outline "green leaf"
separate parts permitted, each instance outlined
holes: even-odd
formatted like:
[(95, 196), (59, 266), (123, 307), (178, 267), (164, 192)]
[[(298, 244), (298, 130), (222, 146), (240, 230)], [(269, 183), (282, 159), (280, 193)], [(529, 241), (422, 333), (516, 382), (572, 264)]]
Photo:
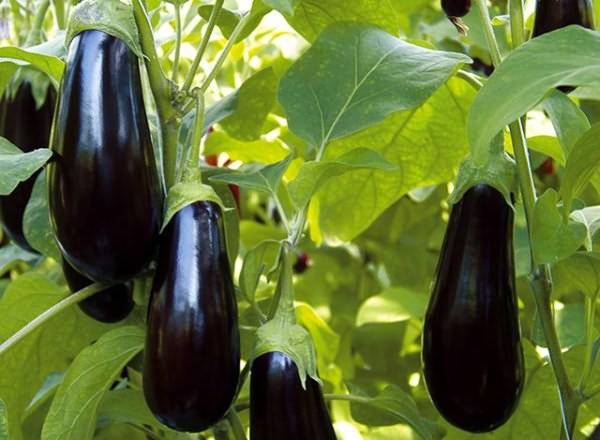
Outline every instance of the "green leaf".
[(580, 137), (574, 146), (567, 160), (566, 167), (560, 190), (564, 202), (565, 210), (570, 211), (572, 200), (582, 192), (600, 167), (600, 150), (597, 146), (597, 141), (600, 135), (600, 123), (594, 125)]
[(548, 189), (537, 201), (534, 210), (533, 220), (531, 228), (532, 232), (533, 252), (536, 264), (555, 263), (572, 255), (584, 243), (586, 236), (586, 226), (570, 219), (568, 223), (563, 223), (563, 217), (557, 206), (558, 200), (558, 194), (552, 189)]
[[(558, 336), (560, 345), (562, 349), (570, 348), (576, 345), (581, 345), (585, 343), (586, 334), (585, 323), (585, 308), (583, 304), (579, 303), (573, 304), (566, 304), (562, 307), (554, 310), (554, 321)], [(543, 347), (547, 347), (543, 330), (539, 316), (536, 311), (531, 336), (537, 346)]]
[(471, 61), (468, 57), (455, 53), (435, 51), (409, 44), (371, 25), (352, 23), (338, 23), (327, 28), (313, 45), (287, 72), (280, 82), (279, 101), (284, 106), (290, 129), (313, 145), (322, 148), (332, 140), (346, 136), (379, 122), (391, 113), (419, 106), (449, 78), (459, 65)]
[(243, 142), (235, 139), (223, 132), (215, 131), (208, 136), (205, 143), (204, 155), (208, 155), (226, 153), (232, 161), (238, 160), (247, 163), (254, 162), (268, 164), (281, 161), (291, 153), (284, 147), (279, 139), (271, 140), (261, 139), (251, 142)]
[(592, 298), (600, 293), (600, 255), (590, 252), (578, 252), (559, 262), (553, 268), (553, 277), (562, 282), (572, 286), (579, 291)]
[(332, 179), (321, 188), (311, 209), (317, 208), (318, 225), (313, 221), (310, 228), (320, 227), (322, 235), (327, 239), (351, 240), (364, 230), (388, 208), (409, 191), (415, 188), (446, 182), (454, 178), (458, 167), (468, 151), (465, 127), (466, 114), (475, 92), (469, 85), (459, 79), (452, 79), (448, 84), (440, 89), (418, 109), (392, 114), (383, 122), (346, 139), (332, 143), (327, 149), (325, 159), (336, 158), (359, 146), (368, 148), (378, 152), (389, 162), (397, 166), (399, 170), (388, 172), (373, 170), (353, 171)]
[(249, 302), (253, 303), (256, 290), (261, 276), (266, 272), (270, 272), (276, 268), (277, 260), (281, 247), (281, 242), (274, 240), (265, 240), (260, 242), (257, 246), (251, 249), (246, 253), (240, 274), (239, 281), (239, 285), (242, 293)]
[(401, 423), (410, 425), (423, 439), (427, 439), (442, 438), (441, 432), (437, 429), (432, 429), (419, 414), (415, 401), (405, 392), (396, 386), (390, 385), (383, 390), (380, 394), (374, 397), (370, 397), (361, 392), (355, 387), (351, 388), (353, 394), (357, 394), (361, 398), (351, 402), (351, 407), (352, 417), (358, 422), (370, 426), (389, 426)]
[(0, 137), (0, 196), (10, 194), (17, 186), (21, 182), (25, 181), (30, 177), (50, 159), (52, 152), (47, 148), (40, 148), (24, 154), (20, 149), (4, 138)]
[(541, 136), (535, 136), (527, 139), (529, 149), (539, 152), (548, 156), (555, 160), (560, 165), (564, 166), (566, 162), (566, 157), (562, 146), (557, 137), (540, 135)]
[(396, 36), (403, 24), (410, 29), (409, 14), (416, 11), (420, 8), (431, 3), (430, 0), (413, 0), (391, 1), (382, 2), (378, 0), (327, 0), (327, 4), (321, 0), (302, 0), (293, 17), (288, 19), (293, 27), (309, 41), (314, 41), (322, 30), (334, 23), (356, 21), (373, 24)]
[[(102, 421), (108, 421), (115, 423), (131, 424), (135, 426), (150, 426), (157, 430), (168, 430), (170, 439), (177, 434), (159, 422), (149, 409), (143, 394), (142, 390), (126, 389), (119, 389), (111, 391), (105, 393), (98, 408), (98, 419)], [(186, 434), (180, 434), (183, 439)]]
[(43, 255), (53, 258), (56, 261), (60, 261), (61, 257), (50, 223), (49, 215), (48, 196), (45, 171), (43, 171), (37, 178), (32, 191), (30, 199), (26, 207), (23, 218), (23, 229), (26, 240), (31, 246)]
[(309, 303), (298, 303), (295, 309), (296, 317), (300, 326), (308, 330), (318, 355), (317, 359), (318, 369), (324, 375), (336, 362), (340, 344), (340, 337), (317, 312)]
[(544, 100), (543, 105), (545, 110), (552, 122), (558, 137), (563, 148), (566, 153), (565, 156), (570, 152), (577, 141), (590, 127), (590, 124), (585, 114), (567, 95), (559, 91), (555, 90)]
[(141, 59), (145, 58), (140, 45), (138, 30), (134, 17), (132, 5), (118, 0), (105, 0), (101, 1), (89, 0), (83, 0), (74, 7), (70, 14), (65, 42), (65, 46), (68, 47), (75, 36), (83, 31), (93, 29), (100, 30), (125, 42), (134, 53)]
[(38, 256), (32, 253), (22, 249), (14, 244), (10, 244), (0, 248), (0, 276), (4, 275), (16, 265), (21, 262), (28, 263), (32, 263), (39, 258)]
[(303, 1), (301, 0), (261, 0), (264, 4), (280, 12), (285, 15), (290, 16), (294, 16), (294, 13), (299, 4)]
[(573, 211), (570, 216), (573, 219), (586, 226), (587, 230), (587, 235), (585, 245), (586, 249), (592, 250), (596, 234), (600, 229), (600, 206), (590, 206), (592, 207), (587, 207), (580, 210)]
[[(65, 370), (80, 350), (101, 336), (110, 326), (98, 323), (88, 318), (76, 307), (72, 307), (34, 331), (0, 357), (0, 397), (6, 404), (10, 413), (9, 428), (11, 440), (22, 440), (21, 419), (24, 412), (50, 373)], [(0, 342), (4, 341), (33, 319), (69, 294), (66, 290), (37, 273), (27, 273), (20, 276), (10, 284), (0, 302)]]
[(42, 431), (42, 440), (58, 439), (65, 440), (71, 439), (76, 440), (92, 438), (96, 424), (96, 411), (104, 394), (127, 363), (144, 348), (144, 333), (142, 329), (132, 326), (124, 326), (113, 330), (103, 335), (97, 342), (83, 350), (74, 360), (57, 391)]
[(356, 322), (356, 327), (369, 323), (383, 323), (400, 322), (415, 318), (422, 319), (426, 310), (428, 299), (426, 295), (416, 293), (411, 290), (400, 287), (394, 287), (386, 290), (381, 294), (370, 297), (361, 305), (357, 315)]
[(540, 101), (549, 90), (561, 85), (577, 85), (598, 84), (600, 73), (600, 34), (577, 26), (568, 27), (532, 39), (511, 53), (488, 80), (478, 95), (469, 113), (468, 127), (470, 144), (477, 148), (486, 148), (492, 138), (510, 123), (518, 119)]
[(197, 201), (211, 201), (217, 204), (224, 210), (225, 208), (222, 201), (211, 186), (199, 183), (195, 183), (181, 182), (171, 187), (168, 192), (166, 204), (166, 211), (161, 229), (163, 231), (176, 213), (185, 207)]
[(326, 181), (350, 171), (364, 169), (391, 171), (396, 170), (396, 166), (386, 161), (378, 152), (365, 148), (357, 148), (346, 153), (338, 158), (316, 162), (307, 162), (302, 165), (296, 178), (289, 183), (288, 190), (293, 203), (296, 207), (300, 209), (307, 205), (311, 198)]
[(292, 157), (291, 155), (279, 162), (261, 167), (256, 171), (248, 173), (229, 173), (221, 174), (211, 177), (210, 180), (213, 181), (239, 185), (240, 186), (249, 189), (262, 192), (273, 195), (277, 194), (278, 189), (282, 178), (291, 161)]
[(43, 52), (48, 46), (41, 45), (28, 48), (10, 47), (4, 47), (0, 48), (0, 56), (3, 62), (14, 62), (10, 60), (15, 60), (17, 65), (30, 64), (37, 69), (47, 74), (57, 86), (63, 75), (65, 65), (63, 61), (55, 55), (47, 54)]
[(229, 116), (222, 120), (220, 124), (229, 135), (236, 139), (244, 141), (253, 141), (259, 138), (263, 131), (263, 127), (269, 114), (275, 105), (277, 88), (279, 81), (272, 68), (270, 67), (255, 74), (243, 83), (238, 92), (237, 103), (235, 111)]
[(2, 399), (0, 399), (0, 440), (9, 440), (8, 413), (6, 405)]

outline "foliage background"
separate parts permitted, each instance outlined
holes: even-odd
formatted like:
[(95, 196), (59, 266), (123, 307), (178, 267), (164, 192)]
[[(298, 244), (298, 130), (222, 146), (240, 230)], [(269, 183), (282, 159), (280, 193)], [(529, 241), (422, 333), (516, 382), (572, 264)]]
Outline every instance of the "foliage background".
[[(527, 366), (527, 382), (519, 407), (509, 422), (493, 434), (472, 436), (446, 424), (431, 404), (421, 376), (420, 336), (431, 283), (448, 216), (448, 199), (459, 165), (469, 151), (466, 123), (476, 92), (464, 79), (452, 78), (416, 108), (392, 113), (377, 124), (330, 143), (324, 157), (332, 160), (357, 147), (371, 148), (396, 167), (392, 170), (364, 169), (347, 172), (324, 183), (311, 201), (309, 237), (303, 239), (300, 247), (309, 257), (309, 268), (295, 277), (298, 321), (311, 333), (318, 355), (318, 370), (327, 394), (377, 395), (387, 388), (384, 412), (334, 399), (329, 406), (339, 439), (418, 439), (411, 426), (422, 424), (433, 438), (446, 431), (446, 438), (557, 439), (561, 421), (557, 393), (528, 282), (529, 254), (523, 209), (518, 203), (515, 239), (520, 315)], [(14, 439), (63, 438), (80, 439), (89, 434), (98, 439), (191, 438), (163, 430), (147, 411), (141, 392), (140, 353), (147, 292), (136, 291), (137, 308), (124, 324), (106, 325), (94, 322), (74, 307), (60, 314), (0, 358), (0, 439)], [(490, 60), (475, 9), (464, 19), (470, 30), (467, 36), (459, 36), (435, 2), (427, 0), (302, 0), (292, 18), (273, 11), (256, 23), (259, 27), (234, 46), (230, 57), (207, 95), (208, 108), (235, 92), (236, 98), (228, 117), (213, 126), (206, 142), (205, 156), (218, 155), (219, 165), (235, 169), (281, 161), (292, 151), (298, 153), (283, 178), (288, 183), (296, 177), (304, 161), (314, 155), (313, 147), (289, 129), (278, 92), (282, 76), (328, 25), (341, 21), (369, 22), (418, 46), (466, 54), (489, 66)], [(0, 342), (68, 294), (47, 225), (44, 180), (40, 177), (26, 215), (25, 228), (29, 240), (49, 258), (39, 258), (6, 243), (0, 250)], [(588, 334), (585, 327), (585, 293), (566, 265), (556, 270), (553, 296), (558, 333), (572, 381), (578, 380)], [(242, 187), (239, 219), (232, 210), (228, 220), (229, 240), (236, 242), (239, 221), (239, 254), (234, 268), (238, 277), (245, 257), (261, 240), (285, 237), (272, 197)], [(532, 161), (536, 169), (566, 141), (562, 135), (568, 126), (567, 110), (550, 120), (542, 104), (530, 113), (526, 132), (534, 149)], [(184, 30), (180, 75), (184, 79), (210, 12), (208, 4), (193, 0), (182, 3)], [(165, 70), (172, 68), (174, 46), (174, 5), (153, 0), (147, 3)], [(239, 17), (229, 12), (219, 23), (201, 69), (208, 72)], [(239, 294), (244, 360), (249, 358), (258, 322), (250, 302)], [(575, 438), (584, 438), (600, 420), (600, 397), (593, 392), (580, 411)], [(592, 124), (600, 120), (600, 89), (583, 86), (572, 95)], [(30, 16), (12, 1), (1, 3), (2, 11), (19, 10), (19, 16), (12, 16), (10, 37), (2, 41), (7, 45), (22, 45)], [(494, 1), (495, 30), (504, 51), (509, 47), (504, 1)], [(45, 23), (52, 55), (65, 56), (50, 13)], [(274, 286), (262, 276), (256, 294), (257, 305), (267, 310)], [(63, 429), (66, 421), (77, 417), (87, 421), (85, 430), (54, 437), (46, 432)], [(64, 399), (55, 427), (43, 425), (53, 399)], [(549, 176), (536, 172), (538, 189), (557, 188), (562, 174)], [(588, 206), (600, 204), (595, 180), (580, 197)], [(66, 394), (57, 387), (67, 377), (81, 377), (84, 384)], [(15, 65), (0, 58), (0, 82), (7, 82)], [(226, 0), (225, 6), (229, 11), (249, 10), (250, 2)], [(216, 185), (230, 208), (235, 205), (225, 185)], [(595, 364), (589, 384), (600, 385), (600, 366)], [(238, 403), (244, 409), (249, 394), (246, 386)], [(588, 278), (598, 285), (598, 274), (593, 268)], [(156, 115), (150, 108), (150, 119), (156, 132)], [(595, 324), (591, 337), (597, 341), (599, 326)], [(35, 11), (35, 1), (20, 2)], [(531, 17), (533, 1), (527, 3), (527, 16)], [(310, 109), (307, 96), (298, 104)], [(180, 138), (186, 139), (186, 118)], [(112, 389), (98, 395), (101, 387)]]

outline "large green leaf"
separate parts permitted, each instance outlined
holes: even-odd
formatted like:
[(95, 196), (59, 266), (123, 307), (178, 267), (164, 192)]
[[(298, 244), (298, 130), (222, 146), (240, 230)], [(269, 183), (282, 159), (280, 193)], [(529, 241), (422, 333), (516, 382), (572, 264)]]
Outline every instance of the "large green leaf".
[(408, 14), (429, 3), (431, 0), (408, 0), (383, 2), (379, 0), (328, 0), (324, 2), (320, 0), (302, 0), (293, 17), (288, 19), (295, 29), (310, 41), (314, 40), (322, 30), (333, 23), (345, 21), (357, 21), (374, 24), (394, 35), (398, 34), (401, 25), (409, 22)]
[(387, 161), (397, 166), (399, 170), (389, 172), (373, 170), (354, 171), (332, 179), (317, 193), (319, 227), (325, 237), (350, 240), (368, 227), (382, 212), (410, 190), (418, 187), (445, 182), (453, 178), (459, 165), (468, 151), (465, 127), (466, 112), (476, 92), (468, 85), (454, 78), (417, 109), (394, 114), (378, 125), (345, 139), (333, 143), (327, 148), (326, 159), (336, 158), (359, 146), (369, 148), (380, 153)]
[(569, 153), (578, 139), (590, 128), (590, 124), (586, 116), (580, 108), (566, 95), (559, 91), (553, 91), (543, 102), (544, 108), (552, 121), (556, 132), (565, 152)]
[(468, 130), (470, 143), (473, 148), (486, 148), (493, 137), (507, 125), (520, 117), (540, 101), (549, 90), (561, 85), (600, 84), (600, 34), (577, 26), (571, 26), (532, 39), (510, 54), (485, 84), (474, 102), (469, 114)]
[(78, 440), (91, 438), (94, 432), (97, 418), (96, 411), (104, 394), (129, 360), (143, 349), (144, 343), (144, 331), (138, 327), (130, 326), (124, 326), (113, 330), (105, 334), (96, 342), (82, 351), (76, 358), (67, 371), (63, 381), (58, 389), (45, 422), (42, 433), (42, 440), (66, 440), (70, 439)]
[[(29, 335), (0, 357), (0, 398), (6, 403), (10, 415), (9, 424), (10, 440), (22, 440), (21, 425), (21, 416), (49, 373), (64, 370), (82, 348), (98, 338), (110, 326), (98, 323), (88, 318), (75, 307), (62, 312)], [(10, 284), (0, 302), (0, 341), (4, 341), (28, 322), (68, 295), (67, 291), (39, 274), (28, 273), (22, 275)]]
[(290, 128), (313, 145), (322, 149), (329, 141), (349, 135), (383, 120), (388, 115), (397, 111), (417, 107), (441, 86), (461, 64), (467, 63), (471, 60), (462, 54), (430, 50), (407, 43), (371, 25), (352, 23), (338, 23), (327, 28), (315, 43), (288, 71), (280, 83), (279, 100), (284, 107)]
[(45, 164), (52, 155), (52, 152), (47, 148), (40, 148), (30, 152), (24, 153), (5, 138), (0, 137), (0, 195), (6, 195), (11, 193), (19, 183), (24, 181), (30, 177), (41, 167)]

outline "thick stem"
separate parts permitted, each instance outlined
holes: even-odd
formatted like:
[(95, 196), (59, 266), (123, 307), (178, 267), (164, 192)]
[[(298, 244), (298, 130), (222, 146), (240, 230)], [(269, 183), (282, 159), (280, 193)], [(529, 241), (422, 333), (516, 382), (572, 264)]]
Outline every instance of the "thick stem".
[(248, 23), (252, 17), (250, 13), (246, 13), (246, 14), (239, 22), (236, 26), (229, 39), (226, 45), (212, 69), (211, 71), (204, 81), (203, 85), (201, 86), (201, 90), (203, 93), (207, 90), (211, 83), (215, 78), (220, 70), (230, 52), (232, 47), (236, 44), (236, 40)]
[(71, 306), (89, 297), (98, 292), (111, 286), (95, 283), (69, 296), (51, 307), (35, 318), (5, 341), (0, 346), (0, 358), (12, 347), (52, 318), (56, 316), (61, 312)]
[(175, 179), (177, 155), (177, 134), (178, 130), (177, 113), (171, 102), (172, 96), (171, 84), (163, 73), (154, 43), (153, 33), (144, 7), (141, 0), (133, 0), (134, 15), (139, 32), (142, 49), (145, 56), (145, 63), (159, 118), (164, 151), (164, 170), (167, 187), (172, 186)]
[(200, 63), (210, 40), (211, 36), (224, 3), (224, 0), (217, 0), (210, 15), (206, 31), (204, 35), (199, 48), (183, 86), (182, 90), (185, 94), (191, 89), (192, 84)]
[(50, 5), (50, 0), (44, 0), (39, 4), (35, 17), (34, 22), (27, 38), (25, 45), (27, 47), (33, 46), (40, 43), (42, 39), (43, 30), (43, 26), (46, 15)]
[(513, 49), (517, 48), (525, 42), (525, 26), (524, 19), (523, 0), (509, 0), (509, 10), (512, 44)]
[(282, 245), (279, 264), (280, 272), (277, 286), (275, 296), (273, 300), (269, 314), (269, 319), (278, 318), (285, 322), (285, 324), (290, 325), (296, 324), (296, 320), (294, 306), (293, 268), (294, 262), (294, 255), (292, 245), (285, 240)]
[[(558, 389), (561, 402), (563, 421), (563, 435), (568, 439), (572, 438), (579, 402), (576, 394), (570, 382), (562, 356), (561, 350), (553, 320), (550, 296), (552, 289), (552, 284), (550, 268), (546, 265), (536, 266), (532, 263), (532, 272), (530, 276), (530, 281), (534, 295), (538, 315), (541, 323)], [(530, 164), (525, 135), (519, 119), (509, 125), (518, 172), (519, 182), (522, 193), (530, 240), (531, 244), (531, 227), (536, 198), (536, 193)], [(502, 61), (500, 51), (494, 34), (485, 0), (476, 0), (483, 28), (491, 55), (494, 67), (498, 67)], [(515, 21), (511, 21), (511, 26), (515, 27), (519, 21), (518, 17)], [(513, 33), (517, 34), (519, 30), (514, 28)]]
[(172, 72), (172, 81), (176, 84), (178, 75), (180, 54), (182, 41), (182, 34), (181, 11), (181, 4), (177, 1), (174, 2), (176, 23), (176, 42), (174, 60)]

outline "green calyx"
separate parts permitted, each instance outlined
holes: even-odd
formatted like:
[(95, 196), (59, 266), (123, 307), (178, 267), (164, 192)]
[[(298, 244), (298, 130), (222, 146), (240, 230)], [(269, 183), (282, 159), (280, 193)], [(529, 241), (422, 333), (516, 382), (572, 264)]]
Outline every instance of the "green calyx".
[(253, 359), (270, 352), (282, 352), (292, 359), (296, 365), (303, 388), (306, 388), (306, 381), (307, 375), (320, 383), (316, 370), (316, 354), (310, 335), (306, 329), (296, 323), (294, 304), (293, 281), (293, 271), (294, 257), (289, 243), (283, 242), (280, 258), (280, 273), (275, 296), (277, 305), (272, 319), (259, 328), (256, 335), (256, 342), (253, 353)]
[(460, 167), (454, 189), (449, 198), (449, 203), (454, 204), (461, 200), (464, 194), (472, 187), (479, 184), (486, 184), (495, 188), (503, 195), (508, 205), (514, 208), (512, 194), (515, 194), (517, 180), (516, 167), (515, 161), (509, 155), (504, 152), (504, 140), (503, 133), (499, 133), (493, 140), (487, 155), (482, 158), (475, 159), (472, 155), (464, 160)]
[(89, 0), (84, 0), (74, 8), (68, 24), (65, 41), (65, 46), (68, 47), (75, 36), (84, 31), (95, 29), (106, 33), (125, 42), (129, 47), (139, 58), (143, 58), (143, 54), (140, 43), (138, 30), (136, 24), (131, 5), (120, 0), (105, 0), (101, 1)]

